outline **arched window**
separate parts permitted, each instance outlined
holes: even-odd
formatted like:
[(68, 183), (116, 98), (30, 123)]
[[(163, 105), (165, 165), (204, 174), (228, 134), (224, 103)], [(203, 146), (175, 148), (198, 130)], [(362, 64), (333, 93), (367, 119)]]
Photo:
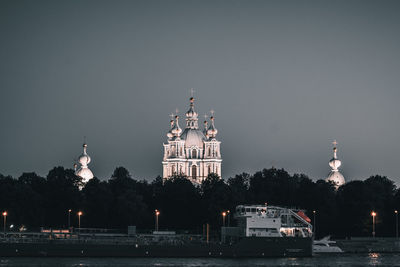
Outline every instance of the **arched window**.
[(183, 154), (183, 148), (181, 146), (180, 151), (180, 156), (184, 155)]
[(172, 175), (175, 175), (176, 174), (175, 165), (172, 165)]
[(211, 165), (208, 165), (208, 174), (212, 173), (211, 172)]
[(192, 158), (197, 158), (197, 151), (198, 150), (194, 149), (192, 151)]
[(208, 156), (211, 156), (211, 147), (208, 147)]
[(192, 168), (192, 179), (196, 179), (197, 177), (197, 169), (195, 165), (193, 165)]

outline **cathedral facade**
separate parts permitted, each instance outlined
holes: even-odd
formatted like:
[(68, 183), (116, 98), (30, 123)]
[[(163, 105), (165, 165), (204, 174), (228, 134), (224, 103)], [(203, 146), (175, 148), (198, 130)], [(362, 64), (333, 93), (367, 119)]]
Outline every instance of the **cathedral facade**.
[(214, 123), (214, 116), (210, 116), (210, 122), (204, 120), (204, 129), (199, 129), (198, 120), (198, 114), (194, 108), (194, 98), (191, 96), (189, 110), (185, 114), (186, 125), (184, 131), (180, 127), (178, 114), (170, 122), (170, 129), (167, 134), (168, 140), (163, 144), (164, 148), (164, 152), (162, 164), (163, 166), (163, 178), (167, 179), (172, 176), (177, 175), (185, 175), (194, 183), (200, 184), (210, 173), (214, 173), (221, 177), (221, 165), (222, 161), (220, 149), (220, 142), (216, 138), (218, 132)]

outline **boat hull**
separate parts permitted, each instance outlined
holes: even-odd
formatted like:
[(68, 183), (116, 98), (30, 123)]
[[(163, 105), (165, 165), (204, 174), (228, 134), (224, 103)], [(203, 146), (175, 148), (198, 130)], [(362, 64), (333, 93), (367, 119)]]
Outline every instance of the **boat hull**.
[(74, 243), (62, 243), (55, 240), (44, 243), (20, 243), (16, 242), (4, 243), (0, 243), (0, 256), (5, 257), (47, 257), (149, 257), (307, 257), (312, 256), (312, 238), (299, 238), (293, 237), (289, 238), (257, 237), (249, 237), (239, 240), (236, 244), (205, 243), (173, 245), (164, 245), (151, 244), (147, 245), (131, 244), (102, 244), (82, 241)]

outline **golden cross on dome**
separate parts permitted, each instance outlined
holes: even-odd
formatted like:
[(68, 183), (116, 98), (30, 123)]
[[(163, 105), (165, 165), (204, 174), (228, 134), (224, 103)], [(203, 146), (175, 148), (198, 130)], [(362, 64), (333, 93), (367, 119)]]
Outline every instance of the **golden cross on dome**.
[(175, 116), (175, 115), (176, 114), (172, 113), (169, 115), (171, 117), (171, 121)]

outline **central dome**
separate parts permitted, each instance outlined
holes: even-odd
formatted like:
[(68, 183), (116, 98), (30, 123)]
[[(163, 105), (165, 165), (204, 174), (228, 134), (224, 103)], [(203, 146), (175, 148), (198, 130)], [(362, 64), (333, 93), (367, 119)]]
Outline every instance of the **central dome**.
[(207, 139), (205, 137), (201, 130), (197, 129), (186, 128), (183, 132), (180, 137), (183, 140), (185, 140), (185, 147), (190, 147), (197, 146), (198, 148), (202, 148), (203, 146), (203, 141)]

